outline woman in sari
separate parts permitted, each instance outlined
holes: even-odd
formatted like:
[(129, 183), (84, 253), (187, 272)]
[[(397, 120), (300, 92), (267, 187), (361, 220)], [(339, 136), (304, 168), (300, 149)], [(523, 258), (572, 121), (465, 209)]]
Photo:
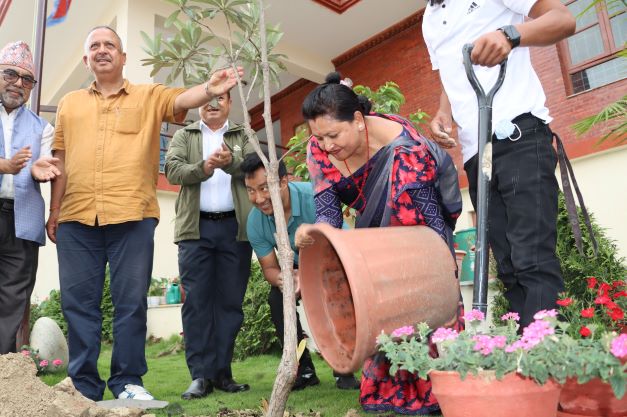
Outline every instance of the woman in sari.
[[(302, 109), (303, 116), (308, 123), (312, 133), (308, 148), (307, 163), (314, 189), (317, 223), (324, 222), (341, 229), (343, 218), (342, 203), (357, 212), (355, 227), (373, 227), (425, 225), (437, 232), (448, 245), (454, 258), (452, 235), (456, 219), (461, 211), (461, 197), (457, 181), (457, 173), (450, 157), (438, 147), (419, 135), (410, 122), (398, 116), (371, 113), (371, 104), (366, 97), (355, 94), (351, 88), (342, 81), (339, 73), (330, 73), (325, 81), (306, 97)], [(405, 371), (400, 371), (394, 376), (389, 376), (389, 364), (382, 355), (376, 355), (364, 363), (359, 402), (366, 411), (392, 411), (404, 414), (427, 414), (440, 410), (437, 401), (431, 394), (431, 381), (420, 379)], [(296, 233), (296, 245), (303, 247), (312, 243), (308, 226), (303, 225)], [(461, 331), (463, 308), (460, 303), (456, 328)]]

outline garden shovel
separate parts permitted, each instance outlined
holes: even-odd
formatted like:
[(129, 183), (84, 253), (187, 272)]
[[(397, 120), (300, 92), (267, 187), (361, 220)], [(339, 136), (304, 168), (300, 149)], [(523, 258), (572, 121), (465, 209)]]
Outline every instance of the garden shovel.
[(478, 187), (477, 194), (477, 229), (476, 256), (474, 274), (473, 302), (472, 307), (481, 311), (485, 314), (487, 310), (487, 277), (489, 257), (488, 220), (488, 214), (490, 194), (490, 183), (492, 172), (492, 146), (491, 142), (492, 132), (492, 104), (494, 96), (502, 85), (505, 77), (507, 63), (507, 59), (501, 62), (499, 75), (492, 89), (486, 94), (474, 71), (470, 57), (473, 48), (473, 44), (465, 44), (462, 51), (465, 69), (467, 77), (477, 96), (479, 116), (478, 127), (478, 149), (479, 165), (477, 183)]

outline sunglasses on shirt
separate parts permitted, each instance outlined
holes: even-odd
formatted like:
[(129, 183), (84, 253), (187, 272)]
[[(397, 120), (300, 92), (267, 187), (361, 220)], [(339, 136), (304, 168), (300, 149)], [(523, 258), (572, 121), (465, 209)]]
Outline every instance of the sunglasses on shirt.
[(17, 83), (18, 79), (22, 78), (22, 86), (26, 88), (32, 88), (37, 82), (32, 76), (28, 75), (21, 75), (15, 71), (11, 69), (5, 69), (2, 73), (4, 80), (9, 83), (13, 84)]

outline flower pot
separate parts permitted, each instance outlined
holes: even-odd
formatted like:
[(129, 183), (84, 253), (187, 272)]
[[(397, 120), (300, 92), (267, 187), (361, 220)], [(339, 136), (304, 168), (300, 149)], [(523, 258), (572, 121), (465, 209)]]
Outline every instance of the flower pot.
[(459, 284), (455, 277), (455, 263), (445, 242), (430, 228), (422, 226), (340, 230), (325, 224), (313, 226), (311, 234), (315, 243), (301, 251), (299, 268), (301, 292), (304, 308), (313, 338), (322, 355), (333, 369), (342, 373), (353, 372), (360, 368), (364, 360), (376, 352), (376, 337), (383, 331), (388, 333), (399, 327), (425, 321), (434, 329), (455, 321), (459, 298)]
[(621, 399), (617, 399), (614, 394), (610, 385), (597, 378), (595, 378), (583, 384), (579, 384), (575, 378), (569, 378), (564, 385), (561, 393), (559, 402), (561, 410), (559, 416), (570, 417), (588, 416), (605, 417), (612, 417), (627, 416), (627, 395), (624, 395)]
[(148, 296), (147, 299), (147, 306), (150, 307), (154, 307), (159, 306), (160, 302), (160, 297), (158, 296)]
[(543, 385), (539, 385), (532, 380), (513, 373), (507, 374), (501, 381), (497, 380), (494, 371), (485, 371), (476, 376), (470, 374), (462, 381), (458, 372), (438, 371), (433, 371), (429, 374), (432, 384), (432, 390), (439, 403), (444, 417), (476, 417), (480, 416), (501, 417), (555, 417), (557, 413), (557, 407), (561, 386), (550, 379)]
[(461, 250), (457, 249), (455, 251), (455, 256), (458, 272), (458, 277), (461, 277), (462, 271), (462, 267), (464, 259), (467, 253), (465, 250)]

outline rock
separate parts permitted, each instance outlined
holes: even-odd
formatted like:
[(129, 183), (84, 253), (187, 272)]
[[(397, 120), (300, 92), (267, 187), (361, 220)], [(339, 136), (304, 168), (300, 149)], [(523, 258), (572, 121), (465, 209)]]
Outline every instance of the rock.
[[(65, 369), (67, 365), (69, 357), (67, 342), (61, 330), (55, 321), (47, 317), (41, 317), (35, 322), (30, 336), (31, 342), (31, 347), (39, 351), (40, 358), (43, 360), (48, 360), (49, 364), (47, 370), (51, 372), (58, 370)], [(58, 359), (62, 360), (62, 364), (58, 367), (53, 365), (53, 361)]]
[(53, 401), (47, 413), (47, 417), (88, 417), (90, 409), (95, 406), (94, 402), (84, 397), (78, 398), (66, 393), (60, 392)]

